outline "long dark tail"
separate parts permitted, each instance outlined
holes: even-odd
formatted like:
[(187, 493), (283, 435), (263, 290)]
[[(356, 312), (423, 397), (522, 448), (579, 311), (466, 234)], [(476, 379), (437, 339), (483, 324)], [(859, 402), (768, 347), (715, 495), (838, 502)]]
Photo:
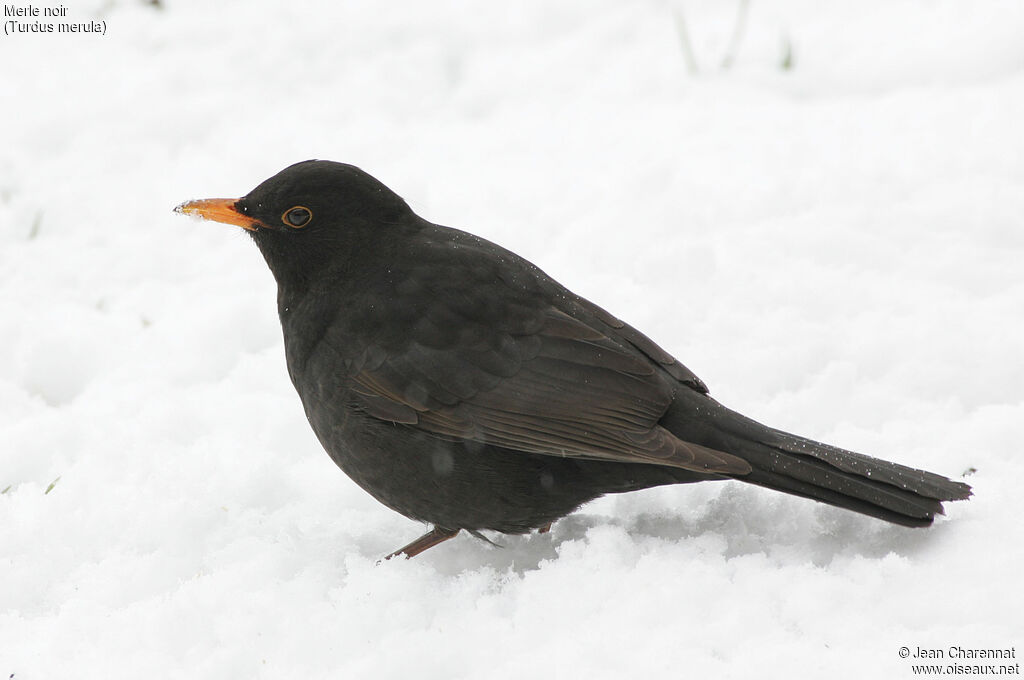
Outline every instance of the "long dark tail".
[(751, 472), (735, 479), (819, 501), (905, 526), (918, 527), (931, 525), (935, 515), (943, 513), (942, 501), (961, 500), (971, 496), (971, 486), (933, 473), (866, 456), (767, 427), (728, 409), (709, 397), (694, 393), (677, 395), (677, 401), (662, 420), (662, 425), (682, 439), (732, 454), (746, 460), (752, 468)]

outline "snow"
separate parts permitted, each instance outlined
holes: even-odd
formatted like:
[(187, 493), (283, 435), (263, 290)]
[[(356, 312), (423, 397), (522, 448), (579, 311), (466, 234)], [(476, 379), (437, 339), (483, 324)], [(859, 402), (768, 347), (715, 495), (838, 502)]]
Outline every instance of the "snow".
[[(737, 5), (697, 0), (490, 3), (266, 2), (167, 0), (161, 10), (137, 2), (70, 1), (69, 20), (105, 19), (107, 35), (1, 35), (0, 310), (0, 676), (16, 678), (327, 678), (912, 677), (899, 646), (1001, 648), (1024, 644), (1019, 497), (1024, 325), (1024, 5), (1010, 1), (752, 2), (736, 64), (722, 71)], [(496, 538), (502, 549), (463, 535), (410, 561), (375, 562), (424, 530), (373, 501), (334, 467), (309, 430), (285, 370), (271, 275), (243, 231), (184, 219), (170, 210), (186, 198), (237, 196), (292, 162), (314, 157), (351, 162), (376, 175), (433, 221), (470, 230), (525, 255), (567, 285), (648, 333), (703, 378), (722, 402), (773, 426), (958, 478), (970, 469), (976, 496), (926, 530), (909, 530), (735, 482), (667, 488), (598, 500), (541, 535)], [(684, 19), (700, 71), (686, 69), (677, 21)], [(788, 43), (794, 68), (780, 68)]]

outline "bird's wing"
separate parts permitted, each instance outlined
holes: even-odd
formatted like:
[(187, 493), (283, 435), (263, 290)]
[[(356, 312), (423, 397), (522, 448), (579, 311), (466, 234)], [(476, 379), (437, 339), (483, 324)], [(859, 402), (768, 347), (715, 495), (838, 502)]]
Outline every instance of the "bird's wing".
[[(698, 379), (643, 335), (576, 296), (555, 301), (526, 287), (475, 276), (476, 271), (450, 273), (442, 281), (461, 281), (457, 287), (424, 291), (421, 283), (409, 283), (423, 308), (403, 316), (409, 320), (401, 335), (403, 341), (371, 344), (348, 364), (350, 383), (358, 406), (374, 417), (415, 427), (442, 437), (474, 441), (531, 453), (612, 461), (652, 463), (712, 474), (745, 474), (750, 465), (735, 456), (680, 440), (658, 424), (678, 389), (705, 389)], [(683, 386), (660, 371), (660, 366), (688, 386)]]

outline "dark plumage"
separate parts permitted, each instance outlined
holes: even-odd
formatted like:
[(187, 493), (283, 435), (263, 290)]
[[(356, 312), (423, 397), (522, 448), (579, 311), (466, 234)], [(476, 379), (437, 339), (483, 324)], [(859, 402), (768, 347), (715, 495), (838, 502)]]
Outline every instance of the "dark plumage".
[(411, 556), (464, 530), (521, 533), (546, 526), (597, 496), (661, 485), (731, 478), (810, 498), (906, 526), (927, 526), (942, 509), (941, 501), (968, 498), (970, 486), (941, 476), (829, 446), (761, 425), (717, 403), (701, 380), (643, 334), (566, 289), (518, 255), (471, 234), (433, 224), (417, 216), (398, 195), (356, 167), (325, 161), (305, 161), (283, 170), (240, 199), (214, 199), (183, 204), (177, 210), (246, 227), (276, 278), (288, 369), (312, 427), (329, 455), (350, 477), (382, 503), (408, 517), (433, 524), (435, 530), (397, 552)]

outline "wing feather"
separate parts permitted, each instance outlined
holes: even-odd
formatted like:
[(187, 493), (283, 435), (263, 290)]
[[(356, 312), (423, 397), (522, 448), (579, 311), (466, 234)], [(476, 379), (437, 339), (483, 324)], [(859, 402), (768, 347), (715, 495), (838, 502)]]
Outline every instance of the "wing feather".
[[(422, 255), (421, 266), (404, 272), (391, 297), (378, 301), (390, 311), (387, 327), (368, 306), (354, 327), (373, 330), (356, 338), (347, 336), (341, 324), (332, 325), (325, 343), (345, 359), (353, 403), (378, 419), (415, 427), (441, 437), (472, 441), (536, 454), (674, 466), (711, 474), (745, 474), (751, 468), (742, 459), (678, 439), (658, 424), (680, 388), (707, 392), (700, 380), (647, 337), (596, 306), (547, 281), (529, 263), (507, 261), (511, 254), (465, 257), (441, 250)], [(478, 245), (471, 241), (457, 245), (470, 250)]]

